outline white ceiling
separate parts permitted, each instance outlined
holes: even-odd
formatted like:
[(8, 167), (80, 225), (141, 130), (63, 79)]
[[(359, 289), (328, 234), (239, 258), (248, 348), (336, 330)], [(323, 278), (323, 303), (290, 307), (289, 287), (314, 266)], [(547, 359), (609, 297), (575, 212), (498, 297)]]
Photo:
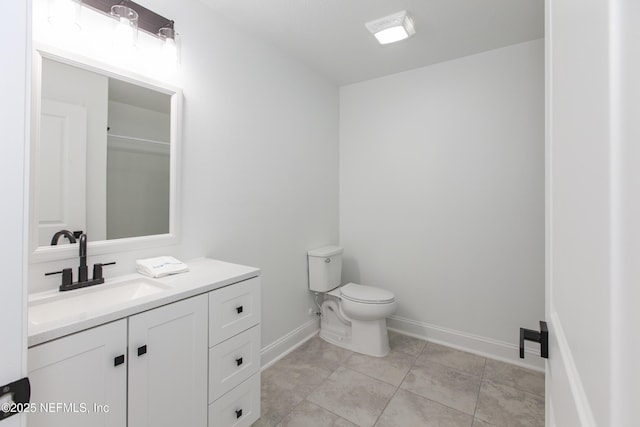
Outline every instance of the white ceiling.
[[(497, 48), (544, 37), (544, 0), (200, 0), (241, 28), (267, 40), (325, 75), (340, 85), (366, 80)], [(365, 27), (364, 23), (406, 9), (413, 18), (418, 33), (408, 40), (385, 46), (379, 45)]]

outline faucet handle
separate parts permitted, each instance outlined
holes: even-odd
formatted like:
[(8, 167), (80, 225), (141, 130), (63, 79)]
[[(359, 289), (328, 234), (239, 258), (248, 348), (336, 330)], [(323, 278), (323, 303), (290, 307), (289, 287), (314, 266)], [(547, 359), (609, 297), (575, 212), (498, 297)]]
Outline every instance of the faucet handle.
[(116, 262), (111, 262), (107, 263), (95, 263), (93, 267), (93, 280), (98, 280), (103, 279), (103, 276), (102, 267), (116, 264)]
[(64, 268), (63, 270), (54, 272), (45, 273), (45, 277), (46, 276), (57, 274), (62, 274), (62, 283), (61, 288), (66, 287), (72, 284), (73, 279), (72, 278), (72, 269), (70, 268)]

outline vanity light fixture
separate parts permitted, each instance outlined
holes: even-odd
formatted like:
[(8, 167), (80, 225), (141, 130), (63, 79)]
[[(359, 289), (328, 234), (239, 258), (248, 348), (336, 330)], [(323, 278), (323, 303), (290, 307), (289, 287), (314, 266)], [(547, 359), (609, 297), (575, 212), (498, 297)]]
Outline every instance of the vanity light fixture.
[(374, 35), (379, 43), (384, 45), (406, 39), (415, 34), (415, 29), (413, 21), (406, 11), (401, 11), (367, 23), (365, 25), (368, 30)]
[(114, 41), (116, 45), (121, 47), (130, 46), (135, 46), (137, 41), (138, 23), (138, 13), (130, 7), (122, 5), (113, 5), (111, 8), (111, 13), (117, 20), (116, 26), (114, 32)]
[(81, 6), (81, 0), (50, 0), (48, 5), (49, 7), (49, 14), (48, 19), (51, 24), (62, 30), (80, 31), (79, 21)]
[(158, 37), (163, 40), (163, 44), (161, 49), (162, 55), (168, 63), (178, 63), (178, 50), (176, 42), (176, 38), (177, 34), (173, 27), (173, 21), (171, 21), (169, 25), (160, 29), (158, 32)]
[(160, 51), (166, 62), (177, 63), (179, 56), (179, 43), (178, 34), (174, 28), (174, 21), (160, 15), (131, 0), (49, 0), (49, 22), (64, 24), (73, 23), (76, 29), (80, 30), (79, 20), (81, 5), (115, 19), (114, 31), (112, 36), (115, 46), (123, 51), (131, 52), (130, 48), (135, 46), (138, 40), (138, 34), (139, 30), (161, 40), (162, 44)]

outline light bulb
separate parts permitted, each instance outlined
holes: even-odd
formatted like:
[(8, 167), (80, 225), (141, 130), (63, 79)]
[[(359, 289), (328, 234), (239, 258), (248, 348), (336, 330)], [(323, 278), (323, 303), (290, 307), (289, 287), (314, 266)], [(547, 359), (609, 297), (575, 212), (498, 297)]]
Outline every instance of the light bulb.
[(124, 17), (120, 17), (119, 21), (116, 25), (114, 33), (114, 44), (121, 46), (130, 46), (134, 44), (133, 39), (133, 30), (128, 19)]
[(169, 63), (177, 63), (178, 58), (177, 47), (174, 38), (166, 38), (163, 45), (161, 49), (161, 54), (164, 59)]
[(115, 25), (113, 37), (114, 45), (117, 47), (127, 48), (135, 46), (137, 40), (138, 18), (138, 13), (129, 7), (121, 5), (114, 5), (111, 10), (111, 14), (116, 17), (117, 20)]

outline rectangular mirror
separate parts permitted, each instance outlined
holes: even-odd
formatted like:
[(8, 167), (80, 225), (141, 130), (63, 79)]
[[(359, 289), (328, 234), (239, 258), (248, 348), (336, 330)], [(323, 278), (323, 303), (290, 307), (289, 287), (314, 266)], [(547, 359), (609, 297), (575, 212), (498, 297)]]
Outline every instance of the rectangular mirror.
[(77, 246), (69, 235), (87, 233), (92, 255), (168, 243), (177, 239), (177, 160), (179, 144), (180, 90), (85, 60), (60, 56), (46, 50), (37, 50), (34, 61), (32, 152), (31, 157), (31, 227), (32, 261), (58, 259), (74, 256)]

